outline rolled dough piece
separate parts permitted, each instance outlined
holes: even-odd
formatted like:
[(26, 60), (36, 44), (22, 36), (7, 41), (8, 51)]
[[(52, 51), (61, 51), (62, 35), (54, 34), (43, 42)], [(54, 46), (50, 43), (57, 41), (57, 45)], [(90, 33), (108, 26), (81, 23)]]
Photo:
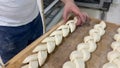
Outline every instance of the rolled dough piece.
[(38, 61), (30, 61), (29, 64), (29, 68), (38, 68)]
[(54, 37), (46, 37), (43, 41), (42, 39), (42, 43), (45, 43), (51, 41), (55, 41)]
[(38, 61), (40, 66), (42, 66), (45, 62), (47, 58), (47, 51), (39, 51), (38, 54)]
[(47, 49), (49, 54), (53, 52), (55, 48), (55, 42), (47, 42)]
[(44, 51), (42, 50), (47, 50), (47, 45), (45, 44), (39, 44), (39, 45), (35, 47), (35, 49), (31, 52), (35, 53), (34, 52)]
[(31, 55), (25, 58), (23, 62), (23, 64), (28, 63), (31, 61), (34, 61), (38, 59), (37, 56), (39, 55), (36, 54), (32, 54), (34, 55)]

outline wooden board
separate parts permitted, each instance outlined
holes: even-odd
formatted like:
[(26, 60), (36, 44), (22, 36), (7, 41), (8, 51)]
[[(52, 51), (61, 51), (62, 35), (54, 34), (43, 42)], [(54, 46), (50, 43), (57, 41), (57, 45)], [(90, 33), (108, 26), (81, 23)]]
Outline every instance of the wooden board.
[[(51, 54), (48, 56), (47, 60), (43, 66), (40, 68), (62, 68), (63, 63), (69, 60), (69, 56), (72, 51), (76, 49), (77, 44), (81, 43), (82, 41), (83, 43), (83, 38), (88, 35), (88, 31), (93, 28), (93, 27), (95, 24), (100, 22), (100, 20), (94, 19), (92, 19), (90, 23), (86, 23), (83, 25), (79, 27), (77, 27), (77, 29), (71, 34), (67, 37), (63, 39), (63, 43), (60, 46), (56, 47), (55, 51)], [(86, 63), (86, 68), (102, 68), (102, 65), (107, 62), (108, 62), (106, 58), (107, 57), (107, 53), (113, 49), (110, 48), (110, 44), (114, 41), (113, 38), (114, 34), (118, 33), (116, 31), (119, 26), (115, 24), (109, 23), (107, 21), (107, 26), (105, 35), (101, 38), (101, 40), (98, 44), (97, 50), (90, 55), (92, 56), (91, 59), (87, 62)], [(34, 42), (26, 48), (13, 58), (9, 61), (6, 64), (6, 68), (20, 68), (21, 64), (21, 63), (25, 58), (26, 57), (31, 54), (31, 52), (35, 46), (37, 46), (40, 42), (43, 39), (56, 29), (58, 27), (63, 24), (63, 21), (60, 22), (60, 23), (55, 26), (48, 32)]]

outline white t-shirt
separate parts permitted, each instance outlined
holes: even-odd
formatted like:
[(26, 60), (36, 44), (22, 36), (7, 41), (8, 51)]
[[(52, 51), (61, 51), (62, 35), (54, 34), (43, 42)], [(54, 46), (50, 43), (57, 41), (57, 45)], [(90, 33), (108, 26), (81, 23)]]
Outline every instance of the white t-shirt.
[(27, 24), (36, 18), (39, 13), (38, 7), (37, 4), (37, 0), (0, 0), (0, 26), (19, 26)]

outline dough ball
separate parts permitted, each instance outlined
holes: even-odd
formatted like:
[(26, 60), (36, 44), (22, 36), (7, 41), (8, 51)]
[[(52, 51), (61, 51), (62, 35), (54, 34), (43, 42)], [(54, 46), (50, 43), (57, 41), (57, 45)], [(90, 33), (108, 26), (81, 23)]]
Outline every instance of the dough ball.
[(72, 61), (68, 61), (64, 63), (62, 68), (76, 68), (75, 63), (71, 62)]

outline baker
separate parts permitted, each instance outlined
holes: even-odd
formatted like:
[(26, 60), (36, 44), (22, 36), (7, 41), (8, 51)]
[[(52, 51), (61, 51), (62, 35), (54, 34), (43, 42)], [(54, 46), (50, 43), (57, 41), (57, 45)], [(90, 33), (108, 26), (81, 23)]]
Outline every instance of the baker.
[[(9, 60), (19, 52), (23, 49), (29, 44), (39, 37), (43, 34), (43, 28), (41, 18), (37, 4), (37, 0), (0, 0), (0, 55), (2, 59), (3, 63), (5, 63)], [(82, 22), (85, 22), (86, 18), (86, 15), (84, 13), (80, 12), (80, 9), (75, 5), (74, 0), (60, 0), (65, 4), (64, 6), (63, 17), (64, 21), (66, 21), (68, 16), (70, 13), (74, 13), (77, 16), (78, 20), (77, 25), (81, 25)]]

